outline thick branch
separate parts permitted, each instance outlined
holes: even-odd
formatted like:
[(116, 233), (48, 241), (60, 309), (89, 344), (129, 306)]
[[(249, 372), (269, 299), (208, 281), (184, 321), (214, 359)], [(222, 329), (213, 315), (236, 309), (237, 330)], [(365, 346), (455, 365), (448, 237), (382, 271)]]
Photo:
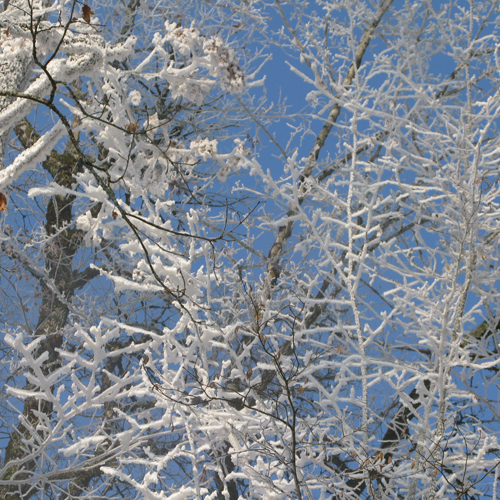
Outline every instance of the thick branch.
[[(287, 241), (291, 236), (293, 228), (293, 222), (291, 221), (286, 225), (279, 228), (278, 233), (268, 255), (267, 278), (266, 276), (267, 288), (266, 294), (270, 295), (272, 289), (276, 284), (280, 274), (279, 267), (279, 260), (283, 253)], [(383, 0), (372, 23), (364, 31), (358, 46), (354, 60), (344, 80), (343, 85), (346, 89), (351, 85), (357, 70), (360, 66), (364, 55), (374, 34), (376, 28), (394, 0)], [(333, 126), (336, 122), (341, 110), (341, 106), (337, 103), (332, 109), (322, 129), (316, 138), (315, 143), (309, 155), (307, 166), (299, 180), (300, 188), (301, 193), (303, 190), (304, 181), (311, 176), (317, 159)], [(293, 216), (296, 212), (296, 208), (291, 208), (288, 212), (288, 216)], [(281, 8), (279, 2), (277, 2), (278, 7)]]

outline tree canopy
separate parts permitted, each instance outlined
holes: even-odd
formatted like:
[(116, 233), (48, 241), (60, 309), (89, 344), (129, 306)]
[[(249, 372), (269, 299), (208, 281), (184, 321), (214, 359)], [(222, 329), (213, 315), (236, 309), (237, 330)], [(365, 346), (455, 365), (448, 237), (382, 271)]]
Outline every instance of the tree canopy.
[(0, 15), (0, 216), (1, 432), (0, 499), (142, 498), (151, 500), (328, 499), (496, 499), (500, 460), (499, 343), (500, 135), (498, 131), (500, 112), (500, 6), (498, 1), (443, 2), (243, 0), (140, 0), (83, 3), (72, 0), (7, 0)]

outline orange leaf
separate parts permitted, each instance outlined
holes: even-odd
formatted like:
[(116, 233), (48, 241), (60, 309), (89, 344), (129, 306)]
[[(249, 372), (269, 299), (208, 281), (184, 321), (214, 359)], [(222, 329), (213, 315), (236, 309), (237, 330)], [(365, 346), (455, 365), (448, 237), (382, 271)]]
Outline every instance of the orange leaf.
[(7, 208), (7, 200), (6, 196), (2, 193), (0, 193), (0, 212), (6, 210)]
[(339, 354), (343, 354), (343, 351), (341, 347), (339, 347), (341, 346), (337, 347), (336, 352)]
[(88, 23), (90, 23), (91, 19), (90, 15), (94, 14), (94, 13), (89, 6), (85, 4), (82, 9), (82, 16), (84, 20)]

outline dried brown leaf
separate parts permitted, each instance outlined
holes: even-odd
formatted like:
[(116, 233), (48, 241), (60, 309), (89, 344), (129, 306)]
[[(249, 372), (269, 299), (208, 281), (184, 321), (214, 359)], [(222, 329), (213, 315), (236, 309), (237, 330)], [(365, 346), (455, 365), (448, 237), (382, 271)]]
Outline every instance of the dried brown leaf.
[(82, 9), (82, 16), (85, 22), (86, 22), (90, 24), (91, 19), (91, 15), (95, 14), (87, 4), (85, 4)]
[(7, 210), (7, 200), (6, 196), (2, 193), (0, 193), (0, 212), (6, 210)]
[(139, 124), (137, 123), (129, 123), (126, 128), (128, 132), (133, 133), (137, 132), (139, 129)]

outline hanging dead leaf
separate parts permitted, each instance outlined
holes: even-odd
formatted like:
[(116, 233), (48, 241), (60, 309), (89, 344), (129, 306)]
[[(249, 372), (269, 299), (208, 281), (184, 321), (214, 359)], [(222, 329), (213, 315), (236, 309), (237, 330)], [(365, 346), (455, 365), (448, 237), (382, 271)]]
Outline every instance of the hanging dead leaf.
[(129, 123), (126, 128), (128, 132), (133, 133), (137, 132), (139, 129), (139, 124), (137, 123)]
[(118, 215), (118, 214), (115, 210), (114, 212), (113, 210), (112, 215), (113, 220), (117, 220), (116, 219)]
[(343, 354), (343, 351), (341, 347), (339, 345), (336, 350), (337, 354)]
[(253, 372), (252, 368), (249, 368), (246, 373), (246, 377), (249, 378), (251, 377)]
[(300, 387), (298, 390), (298, 393), (301, 394), (303, 393), (305, 389), (304, 387)]
[(85, 4), (82, 9), (82, 16), (84, 20), (85, 21), (90, 24), (91, 18), (90, 16), (94, 14), (94, 13), (89, 6)]
[(415, 466), (415, 460), (413, 460), (411, 465), (411, 469), (413, 469)]
[(263, 312), (264, 306), (260, 303), (259, 303), (254, 306), (254, 318), (257, 323), (258, 324), (260, 324), (262, 322), (263, 316)]
[(6, 210), (7, 208), (7, 200), (6, 196), (2, 193), (0, 193), (0, 212)]

